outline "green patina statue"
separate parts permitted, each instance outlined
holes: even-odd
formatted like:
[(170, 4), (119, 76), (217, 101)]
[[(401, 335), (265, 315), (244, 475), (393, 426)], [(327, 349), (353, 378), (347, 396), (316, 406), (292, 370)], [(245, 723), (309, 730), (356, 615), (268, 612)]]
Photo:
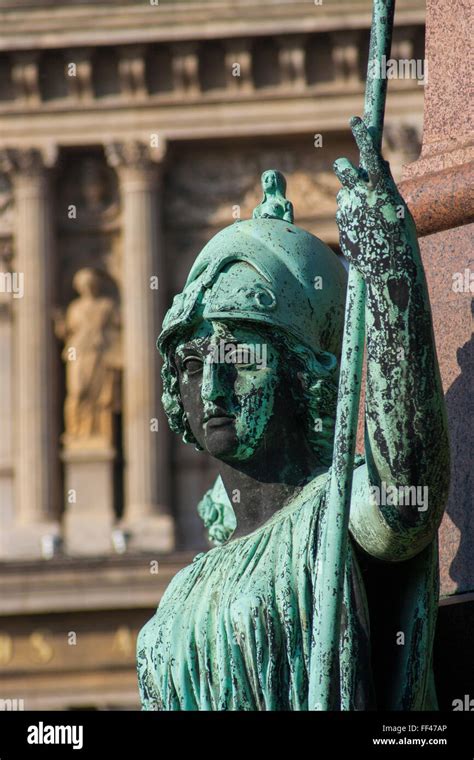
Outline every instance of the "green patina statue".
[(278, 218), (293, 223), (294, 221), (294, 216), (292, 203), (285, 198), (286, 190), (286, 179), (279, 171), (269, 170), (263, 173), (261, 181), (262, 181), (263, 197), (261, 203), (253, 210), (253, 218)]
[(293, 223), (292, 208), (284, 196), (285, 180), (278, 171), (263, 173), (264, 198), (251, 220), (237, 222), (216, 234), (198, 255), (184, 287), (165, 317), (158, 345), (163, 357), (164, 405), (172, 430), (220, 462), (220, 476), (198, 507), (215, 547), (197, 556), (169, 585), (153, 618), (141, 630), (138, 642), (139, 685), (144, 710), (321, 710), (322, 674), (329, 673), (330, 704), (342, 710), (417, 710), (437, 707), (431, 665), (438, 592), (437, 532), (448, 491), (449, 455), (443, 397), (435, 351), (428, 294), (413, 220), (370, 132), (359, 118), (351, 126), (360, 151), (363, 170), (340, 158), (334, 166), (341, 183), (337, 215), (342, 251), (364, 281), (367, 360), (365, 411), (365, 456), (355, 458), (350, 496), (349, 539), (341, 572), (342, 604), (336, 667), (329, 668), (319, 641), (330, 591), (322, 583), (325, 558), (325, 522), (331, 499), (329, 489), (333, 460), (337, 398), (347, 276), (339, 257), (321, 241)]

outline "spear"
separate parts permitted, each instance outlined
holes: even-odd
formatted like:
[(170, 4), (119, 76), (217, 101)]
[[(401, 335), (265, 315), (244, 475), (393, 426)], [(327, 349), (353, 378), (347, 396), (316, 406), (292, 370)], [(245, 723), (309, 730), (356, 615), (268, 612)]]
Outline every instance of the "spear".
[[(316, 622), (317, 630), (315, 657), (318, 671), (312, 699), (315, 709), (324, 710), (339, 709), (339, 647), (343, 593), (344, 569), (346, 561), (350, 504), (359, 408), (365, 333), (365, 282), (352, 264), (349, 271), (341, 361), (333, 458), (320, 559), (317, 598), (320, 615)], [(365, 96), (364, 122), (369, 129), (377, 149), (381, 148), (387, 85), (387, 80), (382, 74), (382, 57), (390, 58), (395, 0), (374, 0)]]

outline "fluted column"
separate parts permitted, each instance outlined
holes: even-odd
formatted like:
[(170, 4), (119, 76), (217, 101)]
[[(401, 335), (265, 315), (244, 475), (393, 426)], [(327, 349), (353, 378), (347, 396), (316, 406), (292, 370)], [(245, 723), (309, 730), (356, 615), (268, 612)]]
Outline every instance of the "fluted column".
[[(14, 524), (14, 476), (13, 453), (13, 323), (12, 319), (14, 288), (13, 274), (11, 270), (12, 246), (9, 241), (0, 245), (0, 277), (4, 278), (0, 289), (0, 424), (1, 428), (0, 443), (0, 557), (3, 553), (8, 543), (9, 532)], [(3, 283), (8, 284), (7, 275), (11, 276), (11, 288), (4, 287)]]
[(39, 150), (30, 149), (4, 151), (1, 157), (2, 165), (10, 172), (13, 181), (15, 201), (14, 269), (21, 287), (13, 301), (14, 317), (15, 382), (14, 399), (15, 530), (7, 549), (12, 555), (49, 556), (58, 535), (58, 495), (59, 478), (55, 397), (54, 337), (51, 314), (54, 267), (53, 238), (48, 169)]
[(158, 355), (155, 342), (159, 331), (161, 311), (160, 303), (162, 254), (161, 223), (161, 183), (163, 151), (151, 151), (145, 144), (134, 141), (106, 146), (109, 163), (118, 170), (123, 210), (123, 257), (124, 383), (125, 517), (125, 525), (131, 535), (130, 546), (135, 548), (168, 551), (173, 548), (173, 522), (168, 513), (166, 477), (169, 466), (166, 448), (167, 434), (161, 412)]

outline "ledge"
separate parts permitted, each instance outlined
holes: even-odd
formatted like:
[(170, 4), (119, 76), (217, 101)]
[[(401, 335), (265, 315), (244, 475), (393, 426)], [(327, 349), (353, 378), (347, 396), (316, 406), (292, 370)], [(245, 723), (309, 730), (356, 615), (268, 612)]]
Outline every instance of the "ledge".
[[(18, 2), (0, 5), (0, 21), (2, 28), (1, 50), (52, 49), (65, 46), (111, 45), (144, 42), (245, 37), (281, 33), (302, 33), (338, 29), (369, 28), (371, 21), (371, 0), (337, 2), (326, 0), (320, 7), (310, 2), (293, 2), (268, 0), (257, 3), (252, 0), (238, 0), (186, 2), (172, 2), (161, 0), (159, 6), (152, 6), (145, 2), (122, 4), (113, 3), (113, 13), (108, 2), (78, 5), (65, 2), (46, 9), (30, 2), (21, 9)], [(423, 23), (425, 16), (424, 3), (419, 0), (400, 0), (397, 9), (397, 25)]]
[[(48, 561), (12, 561), (0, 563), (1, 590), (0, 595), (0, 617), (29, 614), (62, 613), (69, 611), (104, 610), (155, 607), (168, 583), (180, 569), (191, 562), (196, 552), (177, 553), (169, 555), (159, 555), (141, 554), (89, 559), (75, 558), (60, 558)], [(158, 561), (158, 574), (150, 573), (150, 562)]]
[(474, 160), (463, 165), (450, 168), (441, 171), (424, 174), (405, 180), (399, 184), (399, 189), (407, 204), (414, 218), (419, 236), (421, 237), (468, 224), (474, 221), (474, 196), (472, 190), (474, 182)]

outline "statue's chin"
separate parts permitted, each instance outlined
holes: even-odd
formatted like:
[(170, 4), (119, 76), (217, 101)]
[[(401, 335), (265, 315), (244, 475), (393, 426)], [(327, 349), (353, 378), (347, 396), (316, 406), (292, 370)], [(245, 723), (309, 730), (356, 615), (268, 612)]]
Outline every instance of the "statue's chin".
[(233, 419), (224, 417), (222, 418), (215, 418), (208, 421), (204, 427), (204, 441), (206, 451), (212, 456), (219, 459), (224, 459), (236, 453), (238, 446)]
[(243, 445), (236, 433), (234, 421), (235, 420), (231, 419), (227, 422), (217, 420), (207, 424), (205, 428), (205, 450), (214, 458), (229, 462), (236, 461), (241, 461), (247, 459), (251, 454), (247, 446)]

